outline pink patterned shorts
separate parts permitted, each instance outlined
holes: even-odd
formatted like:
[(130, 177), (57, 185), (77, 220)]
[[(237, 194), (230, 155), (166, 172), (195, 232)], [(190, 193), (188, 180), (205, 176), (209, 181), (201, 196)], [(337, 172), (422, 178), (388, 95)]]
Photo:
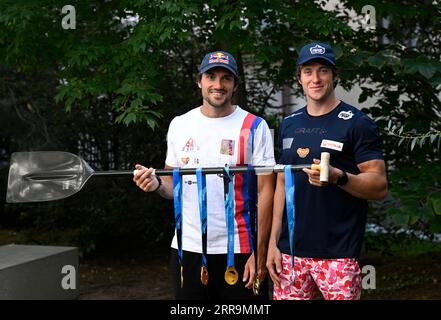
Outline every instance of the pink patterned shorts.
[(274, 285), (273, 300), (310, 300), (316, 298), (320, 291), (326, 300), (359, 300), (361, 293), (361, 272), (357, 260), (353, 258), (331, 259), (324, 259), (295, 257), (294, 269), (295, 279), (295, 284), (292, 280), (291, 255), (282, 254), (282, 271), (279, 276), (281, 281), (280, 286)]

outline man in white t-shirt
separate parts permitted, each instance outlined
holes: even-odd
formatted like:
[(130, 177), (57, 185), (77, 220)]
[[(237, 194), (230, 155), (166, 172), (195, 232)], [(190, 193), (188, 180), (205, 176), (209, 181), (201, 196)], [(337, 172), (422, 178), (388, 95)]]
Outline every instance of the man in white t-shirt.
[[(234, 264), (240, 280), (233, 285), (227, 284), (224, 279), (228, 249), (226, 218), (224, 196), (224, 182), (221, 175), (206, 175), (207, 187), (207, 227), (206, 252), (203, 252), (201, 225), (198, 200), (198, 191), (195, 175), (183, 175), (182, 206), (182, 257), (178, 256), (178, 244), (176, 232), (172, 242), (171, 265), (172, 283), (176, 299), (268, 299), (265, 262), (272, 212), (272, 202), (274, 187), (274, 174), (258, 175), (258, 262), (257, 273), (262, 284), (259, 296), (255, 296), (251, 290), (256, 272), (249, 215), (244, 209), (245, 190), (246, 186), (242, 175), (234, 175)], [(167, 139), (167, 155), (165, 163), (165, 169), (184, 168), (237, 166), (250, 164), (254, 166), (271, 166), (275, 164), (272, 138), (267, 123), (262, 119), (232, 104), (232, 98), (238, 84), (238, 74), (236, 61), (232, 55), (226, 52), (220, 51), (207, 54), (200, 65), (197, 84), (201, 90), (203, 101), (202, 105), (174, 118), (170, 124)], [(173, 199), (173, 183), (171, 177), (159, 177), (152, 174), (154, 169), (136, 164), (137, 171), (133, 180), (144, 192), (157, 192), (164, 198)], [(209, 274), (209, 281), (204, 285), (201, 280), (201, 266), (203, 254), (206, 258), (206, 263)], [(183, 272), (183, 284), (181, 277), (181, 263)]]

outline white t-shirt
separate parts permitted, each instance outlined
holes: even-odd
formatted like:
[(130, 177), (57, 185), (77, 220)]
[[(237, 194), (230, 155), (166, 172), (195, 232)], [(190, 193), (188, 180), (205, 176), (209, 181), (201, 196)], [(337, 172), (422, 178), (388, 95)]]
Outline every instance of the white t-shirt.
[[(216, 167), (244, 165), (250, 163), (255, 166), (271, 166), (275, 165), (274, 153), (272, 137), (267, 124), (264, 120), (236, 106), (235, 111), (230, 115), (220, 118), (210, 118), (203, 115), (199, 107), (191, 110), (185, 114), (175, 117), (170, 124), (167, 137), (167, 150), (166, 165), (173, 167), (189, 168), (206, 167)], [(223, 180), (221, 176), (211, 174), (206, 176), (207, 188), (207, 254), (227, 254), (227, 233), (225, 213)], [(200, 253), (202, 252), (202, 240), (196, 175), (183, 175), (182, 206), (182, 250)], [(243, 207), (241, 188), (241, 175), (235, 175), (235, 202), (234, 245), (235, 253), (251, 253), (251, 248), (249, 232), (250, 227), (245, 221), (242, 214), (241, 203)], [(172, 243), (172, 247), (177, 249), (176, 231)], [(254, 133), (254, 139), (250, 138)]]

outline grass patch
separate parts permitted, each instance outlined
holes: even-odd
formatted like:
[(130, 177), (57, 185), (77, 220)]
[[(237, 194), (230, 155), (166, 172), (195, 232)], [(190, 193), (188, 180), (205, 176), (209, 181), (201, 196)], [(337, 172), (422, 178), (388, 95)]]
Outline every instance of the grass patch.
[(412, 235), (400, 234), (385, 234), (368, 232), (365, 234), (363, 246), (362, 255), (373, 255), (378, 254), (383, 256), (387, 256), (410, 257), (426, 253), (435, 252), (441, 252), (441, 243), (428, 240), (420, 239)]

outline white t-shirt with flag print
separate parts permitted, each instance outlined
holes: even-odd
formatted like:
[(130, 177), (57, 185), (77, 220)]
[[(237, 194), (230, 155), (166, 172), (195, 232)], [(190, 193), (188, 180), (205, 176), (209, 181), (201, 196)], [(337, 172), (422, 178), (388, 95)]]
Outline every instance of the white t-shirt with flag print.
[[(187, 168), (208, 167), (223, 167), (227, 164), (233, 166), (251, 164), (255, 166), (271, 166), (275, 165), (274, 151), (272, 137), (267, 123), (262, 119), (236, 106), (235, 111), (226, 117), (216, 118), (210, 118), (203, 115), (199, 106), (182, 115), (175, 117), (170, 124), (167, 137), (167, 150), (166, 165), (173, 167)], [(227, 254), (227, 234), (224, 199), (224, 189), (222, 176), (211, 174), (206, 176), (207, 188), (207, 254)], [(196, 175), (183, 175), (182, 206), (182, 250), (202, 253), (202, 240)], [(242, 190), (243, 186), (242, 175), (234, 175), (235, 197), (234, 246), (235, 253), (250, 253), (252, 248), (248, 213), (243, 211), (244, 202)], [(172, 243), (172, 247), (177, 249), (176, 231)]]

